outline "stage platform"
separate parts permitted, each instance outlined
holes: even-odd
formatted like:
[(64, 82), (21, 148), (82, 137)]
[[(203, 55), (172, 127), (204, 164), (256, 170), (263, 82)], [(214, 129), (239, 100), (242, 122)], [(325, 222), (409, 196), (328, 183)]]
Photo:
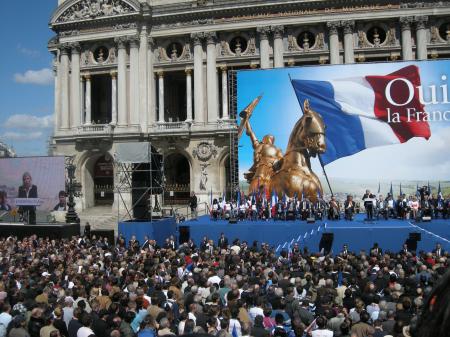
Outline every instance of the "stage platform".
[(235, 225), (223, 220), (212, 221), (209, 216), (202, 216), (197, 219), (181, 223), (177, 226), (179, 237), (181, 241), (191, 237), (198, 244), (205, 235), (216, 242), (223, 231), (228, 238), (230, 243), (236, 238), (247, 241), (251, 245), (254, 240), (268, 243), (279, 251), (286, 249), (295, 242), (299, 243), (301, 247), (307, 246), (313, 252), (320, 252), (319, 245), (324, 244), (332, 238), (331, 245), (332, 252), (339, 252), (346, 242), (352, 251), (369, 250), (376, 241), (384, 250), (399, 251), (407, 240), (414, 245), (414, 240), (417, 244), (417, 251), (423, 250), (430, 251), (435, 247), (436, 243), (440, 243), (445, 250), (450, 250), (450, 220), (435, 220), (425, 223), (416, 223), (409, 220), (401, 220), (393, 219), (368, 222), (364, 221), (365, 215), (359, 213), (353, 221), (340, 220), (336, 221), (319, 221), (309, 224), (304, 221), (239, 221)]
[(80, 224), (50, 223), (40, 223), (33, 225), (28, 225), (21, 223), (12, 223), (0, 222), (0, 237), (16, 236), (20, 239), (26, 237), (36, 234), (38, 237), (54, 239), (70, 238), (74, 236), (80, 235)]

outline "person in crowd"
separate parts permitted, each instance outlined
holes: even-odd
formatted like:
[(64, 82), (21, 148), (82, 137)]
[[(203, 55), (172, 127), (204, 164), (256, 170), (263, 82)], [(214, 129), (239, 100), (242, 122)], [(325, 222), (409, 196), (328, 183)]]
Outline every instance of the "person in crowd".
[(61, 191), (58, 193), (58, 197), (59, 201), (57, 205), (52, 209), (55, 211), (67, 211), (66, 193), (65, 191)]
[(0, 211), (11, 211), (12, 209), (12, 208), (8, 203), (7, 192), (2, 190), (0, 190)]
[(195, 196), (195, 192), (191, 192), (191, 195), (189, 201), (189, 206), (191, 211), (191, 215), (193, 219), (195, 219), (197, 218), (197, 214), (198, 200), (196, 194)]
[[(30, 172), (25, 172), (22, 176), (22, 180), (23, 184), (18, 188), (18, 198), (38, 198), (38, 193), (37, 186), (32, 183), (32, 178)], [(19, 206), (19, 212), (24, 220), (31, 224), (36, 224), (36, 206), (26, 205), (28, 206)]]

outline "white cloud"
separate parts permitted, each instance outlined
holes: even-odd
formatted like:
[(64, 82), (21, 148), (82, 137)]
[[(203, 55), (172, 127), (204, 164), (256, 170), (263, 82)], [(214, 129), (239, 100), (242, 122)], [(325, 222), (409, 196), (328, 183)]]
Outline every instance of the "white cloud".
[(18, 73), (14, 74), (14, 81), (17, 83), (27, 84), (48, 85), (54, 83), (54, 78), (52, 70), (49, 68), (45, 68), (40, 70), (29, 70), (22, 74)]
[(41, 129), (45, 129), (53, 127), (54, 120), (53, 115), (49, 115), (41, 117), (36, 116), (32, 115), (22, 114), (17, 114), (9, 117), (3, 125), (3, 127), (7, 128), (28, 129), (34, 129), (32, 130)]
[(17, 45), (17, 50), (22, 54), (29, 57), (34, 58), (36, 58), (40, 56), (40, 52), (38, 50), (30, 49), (25, 47), (20, 44)]
[(38, 140), (43, 138), (44, 134), (39, 131), (35, 131), (37, 132), (5, 132), (2, 136), (2, 138), (6, 141), (23, 141)]

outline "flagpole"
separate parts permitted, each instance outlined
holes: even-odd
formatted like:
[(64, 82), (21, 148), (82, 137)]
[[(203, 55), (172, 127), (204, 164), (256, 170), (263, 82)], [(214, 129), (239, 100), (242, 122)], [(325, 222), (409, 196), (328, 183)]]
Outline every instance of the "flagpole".
[(320, 154), (318, 154), (319, 161), (320, 163), (324, 174), (329, 188), (331, 193), (332, 198), (334, 195), (334, 194), (331, 187), (328, 176), (327, 175), (324, 164), (323, 163), (322, 159)]

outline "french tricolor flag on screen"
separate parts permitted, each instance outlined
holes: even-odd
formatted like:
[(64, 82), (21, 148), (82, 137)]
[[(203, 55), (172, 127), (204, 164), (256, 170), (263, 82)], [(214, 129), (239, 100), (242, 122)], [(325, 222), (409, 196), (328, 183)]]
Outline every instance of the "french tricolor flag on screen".
[[(418, 111), (424, 112), (424, 106), (420, 101), (417, 86), (420, 86), (420, 78), (418, 66), (409, 65), (387, 75), (369, 75), (361, 77), (352, 77), (326, 81), (304, 80), (291, 80), (301, 107), (305, 99), (309, 99), (311, 108), (322, 116), (326, 127), (326, 151), (322, 156), (323, 163), (328, 164), (340, 158), (354, 154), (367, 148), (391, 144), (403, 143), (414, 137), (422, 137), (427, 139), (432, 135), (428, 122), (408, 119), (407, 108), (414, 108)], [(391, 95), (391, 101), (385, 97), (385, 91), (389, 82), (401, 78), (406, 79), (412, 83), (414, 94), (409, 92), (404, 81), (400, 80), (394, 81), (389, 91)], [(401, 121), (394, 123), (389, 120), (388, 111), (398, 113)], [(402, 106), (394, 106), (392, 102), (406, 102), (410, 99), (409, 104)]]

